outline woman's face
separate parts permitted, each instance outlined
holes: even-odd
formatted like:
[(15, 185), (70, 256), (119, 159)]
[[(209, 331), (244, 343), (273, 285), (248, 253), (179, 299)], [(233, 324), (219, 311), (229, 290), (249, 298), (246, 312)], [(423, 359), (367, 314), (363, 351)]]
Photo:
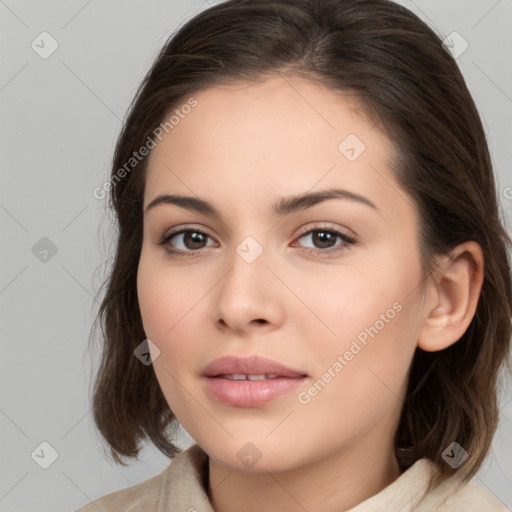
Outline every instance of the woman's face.
[[(276, 471), (294, 468), (337, 453), (390, 451), (407, 383), (408, 371), (421, 327), (422, 288), (418, 246), (418, 219), (415, 206), (391, 175), (391, 143), (353, 104), (304, 79), (275, 77), (262, 84), (244, 83), (207, 89), (193, 96), (198, 103), (161, 139), (150, 155), (144, 199), (144, 235), (138, 274), (138, 294), (145, 333), (154, 345), (154, 371), (171, 410), (191, 436), (214, 460), (232, 469)], [(225, 355), (243, 359), (257, 356), (278, 362), (296, 373), (265, 366), (217, 367), (204, 377), (205, 367)], [(194, 198), (179, 204), (170, 195)], [(334, 189), (346, 191), (323, 196), (316, 195)], [(174, 233), (165, 245), (158, 244), (164, 236)], [(231, 375), (260, 375), (249, 380)]]

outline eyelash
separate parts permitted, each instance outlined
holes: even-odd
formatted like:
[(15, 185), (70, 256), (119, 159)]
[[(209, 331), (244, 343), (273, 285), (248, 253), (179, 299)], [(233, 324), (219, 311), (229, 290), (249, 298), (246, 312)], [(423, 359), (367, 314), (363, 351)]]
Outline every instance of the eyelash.
[[(309, 229), (296, 238), (299, 239), (311, 233), (319, 232), (332, 234), (338, 237), (344, 242), (336, 249), (324, 249), (304, 248), (308, 253), (318, 256), (327, 257), (335, 255), (343, 251), (349, 246), (355, 244), (356, 240), (352, 237), (341, 231), (332, 227), (327, 227)], [(186, 233), (198, 233), (207, 237), (211, 238), (209, 235), (200, 229), (192, 228), (184, 228), (164, 235), (158, 243), (158, 245), (165, 246), (169, 243), (174, 236)], [(185, 251), (177, 249), (166, 247), (166, 250), (171, 254), (179, 256), (195, 257), (202, 249)]]

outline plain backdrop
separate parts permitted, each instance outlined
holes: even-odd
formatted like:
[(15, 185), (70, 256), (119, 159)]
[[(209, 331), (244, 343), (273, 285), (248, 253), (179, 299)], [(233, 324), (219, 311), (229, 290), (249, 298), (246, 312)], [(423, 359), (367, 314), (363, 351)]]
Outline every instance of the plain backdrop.
[[(126, 468), (107, 463), (91, 418), (89, 393), (91, 374), (97, 362), (97, 353), (87, 351), (87, 339), (98, 304), (94, 298), (114, 248), (110, 223), (105, 212), (105, 202), (93, 197), (93, 190), (105, 182), (121, 122), (138, 85), (167, 38), (190, 17), (213, 4), (202, 0), (99, 1), (95, 0), (50, 1), (0, 0), (0, 42), (2, 64), (0, 73), (1, 169), (0, 219), (2, 231), (1, 302), (0, 511), (11, 512), (73, 510), (95, 498), (154, 476), (166, 467), (170, 461), (150, 445), (144, 448), (139, 461)], [(484, 121), (492, 153), (503, 217), (509, 231), (512, 223), (512, 145), (512, 0), (406, 0), (401, 1), (445, 37), (457, 31), (456, 50), (466, 49), (457, 58)], [(512, 388), (508, 379), (501, 395), (501, 418), (491, 454), (477, 476), (478, 482), (512, 508)], [(182, 431), (181, 447), (190, 446), (191, 438)]]

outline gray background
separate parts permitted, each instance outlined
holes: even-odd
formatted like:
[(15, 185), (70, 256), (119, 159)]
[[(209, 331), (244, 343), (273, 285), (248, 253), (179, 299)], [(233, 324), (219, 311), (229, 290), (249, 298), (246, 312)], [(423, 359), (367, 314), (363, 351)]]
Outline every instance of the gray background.
[[(0, 294), (2, 317), (0, 434), (2, 455), (0, 471), (0, 508), (1, 512), (72, 510), (103, 494), (138, 483), (164, 470), (169, 460), (149, 445), (141, 454), (140, 461), (127, 468), (107, 464), (91, 418), (89, 398), (91, 375), (97, 360), (98, 350), (87, 351), (88, 334), (98, 305), (94, 298), (112, 252), (112, 230), (104, 201), (96, 200), (92, 191), (107, 179), (111, 157), (122, 119), (138, 85), (166, 38), (183, 22), (211, 4), (203, 0), (187, 1), (46, 1), (0, 0), (2, 65), (0, 79), (2, 182), (0, 198), (0, 219), (3, 237)], [(510, 232), (512, 224), (512, 190), (511, 153), (512, 85), (512, 0), (449, 0), (401, 1), (445, 36), (456, 30), (470, 46), (457, 59), (484, 119), (497, 175), (502, 213)], [(490, 455), (476, 479), (510, 508), (512, 502), (512, 388), (509, 378), (502, 393), (500, 425)], [(38, 52), (51, 48), (49, 39), (39, 43), (44, 30), (60, 45), (54, 53), (45, 59), (30, 46), (39, 42)], [(45, 470), (32, 459), (50, 462), (51, 449), (38, 447), (43, 440), (51, 445), (59, 457)], [(191, 439), (184, 431), (181, 446), (189, 446)]]

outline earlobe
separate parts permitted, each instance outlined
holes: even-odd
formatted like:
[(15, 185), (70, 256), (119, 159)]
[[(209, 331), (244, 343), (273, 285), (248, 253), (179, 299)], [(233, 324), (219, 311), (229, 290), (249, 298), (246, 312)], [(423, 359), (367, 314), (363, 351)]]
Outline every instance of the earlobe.
[(479, 244), (471, 241), (459, 245), (452, 253), (451, 257), (444, 257), (443, 261), (439, 266), (434, 280), (429, 284), (431, 300), (426, 301), (423, 311), (424, 315), (423, 325), (419, 336), (417, 345), (420, 349), (430, 352), (442, 350), (457, 342), (463, 335), (473, 319), (477, 306), (483, 281), (483, 272), (484, 266), (483, 253)]

